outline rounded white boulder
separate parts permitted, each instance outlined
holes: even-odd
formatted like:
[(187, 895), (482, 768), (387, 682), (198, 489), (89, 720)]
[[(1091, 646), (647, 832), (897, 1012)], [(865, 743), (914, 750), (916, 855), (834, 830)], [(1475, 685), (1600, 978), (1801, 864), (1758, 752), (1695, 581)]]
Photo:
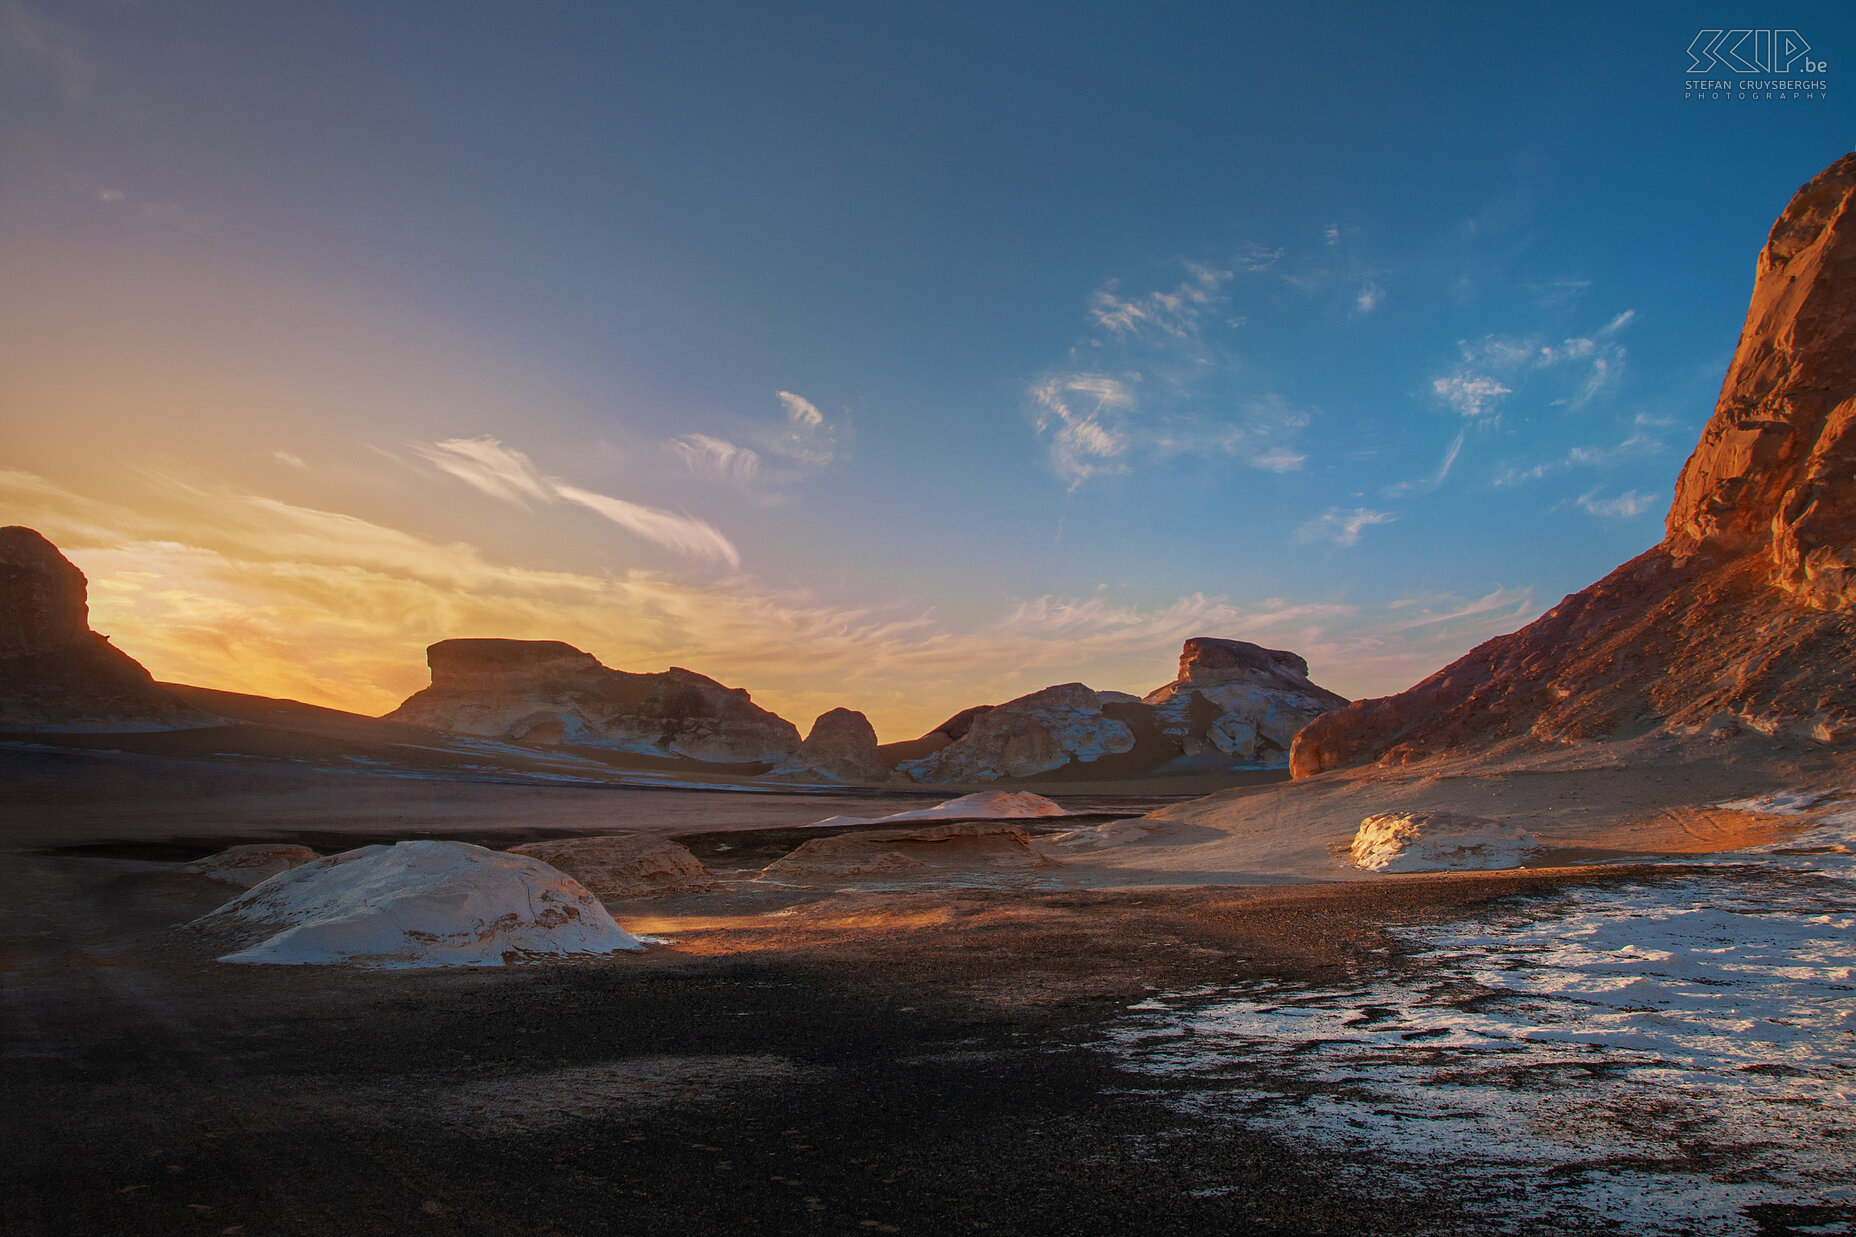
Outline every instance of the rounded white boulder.
[(270, 929), (253, 944), (221, 958), (220, 962), (297, 964), (336, 963), (373, 967), (492, 966), (531, 957), (600, 955), (643, 948), (579, 882), (539, 860), (458, 842), (421, 840), (363, 847), (308, 863), (272, 877), (197, 921), (202, 927)]

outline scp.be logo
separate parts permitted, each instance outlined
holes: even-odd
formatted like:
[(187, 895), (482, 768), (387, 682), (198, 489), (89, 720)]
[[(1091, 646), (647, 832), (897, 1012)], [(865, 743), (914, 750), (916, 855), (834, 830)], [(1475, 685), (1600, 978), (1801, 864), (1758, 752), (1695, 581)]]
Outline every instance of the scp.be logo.
[(1810, 59), (1811, 47), (1795, 29), (1702, 29), (1687, 48), (1691, 62), (1687, 71), (1692, 74), (1709, 72), (1718, 66), (1733, 73), (1789, 73), (1795, 68), (1806, 73), (1824, 72), (1828, 61)]

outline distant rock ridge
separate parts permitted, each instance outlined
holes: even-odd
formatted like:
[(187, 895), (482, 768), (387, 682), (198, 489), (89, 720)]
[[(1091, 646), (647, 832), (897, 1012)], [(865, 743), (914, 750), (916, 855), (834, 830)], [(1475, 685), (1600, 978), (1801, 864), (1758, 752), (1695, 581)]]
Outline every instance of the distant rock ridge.
[(219, 719), (187, 704), (154, 683), (149, 671), (88, 627), (87, 579), (53, 544), (33, 529), (12, 525), (0, 529), (0, 730), (108, 731), (197, 727), (217, 724)]
[(965, 710), (936, 729), (953, 740), (928, 755), (897, 764), (897, 778), (921, 783), (954, 784), (1050, 776), (1108, 778), (1215, 769), (1284, 767), (1294, 735), (1318, 715), (1346, 704), (1346, 699), (1309, 681), (1306, 661), (1297, 654), (1233, 640), (1196, 636), (1183, 644), (1177, 679), (1142, 698), (1091, 689), (1080, 683), (1055, 685), (999, 705)]
[(1297, 778), (1371, 761), (1398, 765), (1449, 753), (1492, 753), (1658, 730), (1725, 738), (1741, 728), (1841, 745), (1856, 736), (1856, 485), (1856, 153), (1842, 158), (1799, 190), (1774, 226), (1759, 259), (1747, 319), (1715, 409), (1677, 484), (1662, 542), (1517, 632), (1491, 640), (1402, 694), (1353, 704), (1312, 722), (1295, 741), (1291, 770)]
[(427, 648), (433, 683), (387, 715), (388, 720), (474, 736), (556, 746), (584, 746), (643, 755), (681, 757), (715, 763), (778, 765), (798, 749), (801, 741), (793, 724), (753, 704), (748, 692), (681, 668), (642, 674), (610, 669), (589, 654), (563, 642), (492, 639), (446, 639)]

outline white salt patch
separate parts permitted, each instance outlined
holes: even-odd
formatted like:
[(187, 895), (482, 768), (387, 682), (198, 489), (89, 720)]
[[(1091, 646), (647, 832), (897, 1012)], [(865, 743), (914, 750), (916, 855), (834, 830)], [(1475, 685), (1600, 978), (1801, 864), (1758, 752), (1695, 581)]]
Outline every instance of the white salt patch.
[(196, 922), (223, 927), (244, 923), (277, 930), (255, 944), (219, 959), (239, 963), (337, 963), (388, 968), (503, 965), (507, 957), (595, 955), (643, 948), (636, 939), (617, 925), (596, 898), (570, 877), (539, 860), (458, 842), (415, 841), (364, 847), (302, 865), (272, 877)]
[(1297, 988), (1269, 984), (1161, 995), (1133, 1007), (1109, 1040), (1128, 1068), (1170, 1080), (1161, 1097), (1194, 1113), (1234, 1119), (1319, 1148), (1356, 1187), (1443, 1191), (1490, 1218), (1602, 1223), (1645, 1234), (1758, 1232), (1743, 1209), (1759, 1203), (1852, 1206), (1856, 1195), (1856, 886), (1856, 809), (1819, 820), (1811, 834), (1827, 849), (1797, 855), (1795, 837), (1696, 877), (1575, 890), (1543, 900), (1512, 900), (1484, 919), (1404, 934), (1423, 949), (1410, 967), (1352, 988)]
[(1137, 818), (1110, 821), (1099, 825), (1079, 828), (1037, 839), (1037, 843), (1083, 850), (1089, 850), (1141, 841), (1145, 839), (1156, 823)]
[(818, 826), (902, 823), (917, 821), (1059, 817), (1075, 815), (1053, 801), (1034, 793), (1022, 792), (981, 792), (960, 797), (928, 808), (902, 812), (877, 818), (835, 816), (813, 823)]
[(1750, 813), (1780, 815), (1795, 815), (1802, 814), (1820, 802), (1838, 795), (1839, 791), (1833, 789), (1817, 791), (1779, 791), (1770, 795), (1714, 804), (1718, 808)]
[(1374, 814), (1363, 819), (1350, 848), (1353, 862), (1360, 869), (1389, 872), (1419, 872), (1457, 870), (1498, 870), (1518, 867), (1528, 855), (1542, 846), (1538, 838), (1523, 828), (1496, 821), (1444, 812), (1408, 813)]

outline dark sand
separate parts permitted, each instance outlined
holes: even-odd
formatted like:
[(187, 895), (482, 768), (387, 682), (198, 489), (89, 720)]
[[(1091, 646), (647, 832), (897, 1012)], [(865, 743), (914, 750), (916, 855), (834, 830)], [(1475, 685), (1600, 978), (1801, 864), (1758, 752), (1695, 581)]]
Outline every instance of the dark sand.
[[(836, 892), (748, 885), (755, 866), (807, 836), (791, 826), (837, 812), (919, 806), (883, 797), (598, 790), (391, 779), (292, 766), (15, 751), (4, 756), (10, 796), (0, 808), (0, 1128), (8, 1131), (0, 1230), (9, 1233), (358, 1234), (1049, 1233), (1120, 1234), (1529, 1232), (1485, 1222), (1451, 1197), (1358, 1196), (1339, 1187), (1319, 1155), (1229, 1121), (1183, 1117), (1099, 1047), (1103, 1027), (1152, 993), (1264, 978), (1324, 984), (1405, 964), (1384, 927), (1475, 913), (1495, 899), (1564, 884), (1641, 878), (1625, 868), (1407, 878), (1369, 884), (1115, 889), (1037, 886)], [(231, 897), (228, 887), (176, 871), (178, 863), (238, 840), (305, 840), (325, 850), (395, 836), (453, 836), (498, 845), (621, 825), (687, 836), (725, 878), (724, 893), (611, 906), (622, 924), (675, 942), (607, 960), (475, 970), (373, 972), (331, 967), (244, 967), (215, 963), (218, 943), (183, 925)], [(1113, 801), (1079, 795), (1072, 805), (1110, 811)]]
[(0, 1227), (9, 1233), (967, 1233), (1476, 1232), (1448, 1199), (1358, 1198), (1336, 1191), (1317, 1159), (1228, 1123), (1194, 1122), (1141, 1095), (1092, 1044), (1099, 1026), (1152, 991), (1266, 975), (1320, 982), (1397, 960), (1379, 925), (1461, 912), (1516, 889), (1625, 873), (1460, 877), (1351, 888), (1049, 893), (973, 891), (794, 899), (787, 914), (696, 917), (696, 900), (661, 907), (656, 928), (678, 925), (677, 945), (596, 963), (422, 973), (215, 964), (212, 942), (177, 925), (221, 903), (225, 888), (142, 861), (11, 855), (3, 868), (5, 1127), (10, 1148)]

